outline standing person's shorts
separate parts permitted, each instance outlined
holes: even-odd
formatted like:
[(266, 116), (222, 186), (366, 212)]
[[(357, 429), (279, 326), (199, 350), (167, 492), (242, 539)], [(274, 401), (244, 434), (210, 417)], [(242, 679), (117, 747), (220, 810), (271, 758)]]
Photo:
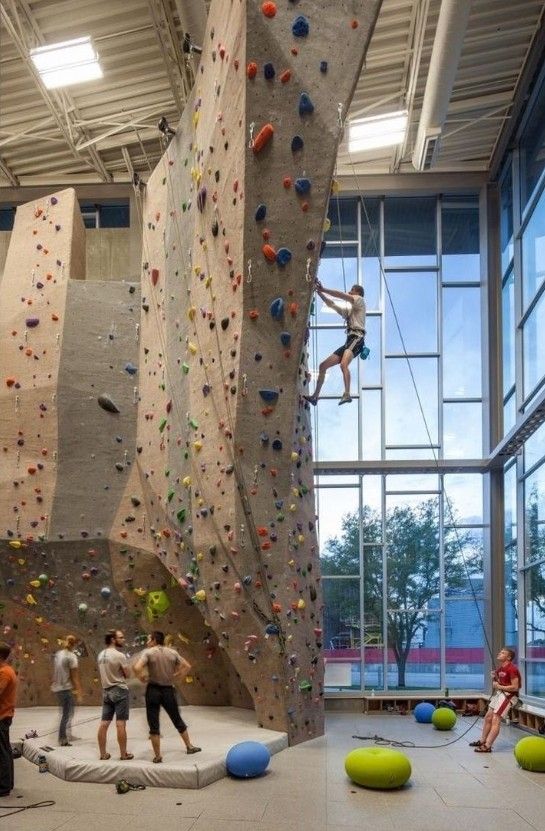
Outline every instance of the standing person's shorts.
[(511, 697), (505, 694), (501, 690), (497, 690), (492, 696), (489, 702), (489, 708), (496, 714), (502, 717), (507, 716), (511, 709), (518, 702), (518, 698), (515, 694)]
[(365, 344), (365, 333), (360, 334), (356, 333), (348, 333), (346, 341), (344, 345), (335, 350), (333, 354), (337, 355), (341, 360), (346, 350), (350, 351), (354, 357), (357, 357), (361, 352)]
[(112, 721), (115, 713), (117, 721), (127, 721), (129, 718), (129, 692), (128, 688), (117, 686), (111, 686), (103, 690), (103, 698), (102, 721)]

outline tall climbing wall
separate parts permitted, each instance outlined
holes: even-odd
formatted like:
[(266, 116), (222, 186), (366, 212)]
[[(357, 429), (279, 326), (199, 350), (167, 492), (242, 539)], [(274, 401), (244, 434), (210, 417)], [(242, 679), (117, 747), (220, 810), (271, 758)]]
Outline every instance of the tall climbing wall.
[[(194, 96), (148, 185), (142, 208), (144, 235), (137, 460), (113, 530), (133, 547), (155, 552), (197, 607), (250, 692), (260, 725), (288, 731), (292, 743), (320, 734), (323, 730), (322, 608), (312, 480), (312, 453), (308, 414), (300, 399), (306, 383), (304, 351), (308, 315), (341, 124), (360, 69), (379, 3), (354, 1), (338, 2), (263, 3), (226, 0), (212, 4)], [(124, 522), (135, 496), (139, 504), (138, 522)]]
[(78, 282), (83, 236), (72, 190), (19, 211), (0, 295), (1, 349), (0, 440), (3, 466), (0, 471), (2, 614), (5, 635), (16, 643), (25, 701), (44, 703), (49, 657), (61, 630), (71, 629), (81, 636), (90, 659), (84, 668), (87, 694), (97, 694), (94, 660), (104, 627), (122, 624), (135, 644), (145, 629), (164, 628), (194, 664), (187, 701), (254, 706), (260, 725), (288, 732), (292, 744), (320, 734), (323, 730), (322, 601), (316, 536), (309, 415), (300, 395), (306, 387), (305, 343), (308, 315), (341, 126), (362, 64), (381, 0), (212, 1), (195, 90), (140, 203), (143, 234), (142, 284)]

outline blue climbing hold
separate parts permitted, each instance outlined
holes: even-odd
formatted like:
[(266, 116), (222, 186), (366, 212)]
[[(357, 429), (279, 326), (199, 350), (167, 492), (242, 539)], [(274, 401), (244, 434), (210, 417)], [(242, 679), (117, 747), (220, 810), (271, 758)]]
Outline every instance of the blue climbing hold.
[(291, 147), (292, 152), (296, 152), (300, 150), (304, 147), (304, 141), (302, 137), (298, 135), (296, 135), (292, 138)]
[(286, 265), (291, 261), (292, 257), (292, 253), (289, 249), (285, 248), (281, 248), (277, 250), (276, 260), (277, 264), (282, 267)]
[(280, 334), (280, 340), (283, 346), (286, 347), (290, 346), (291, 342), (291, 334), (288, 332), (283, 332), (281, 333)]
[(281, 298), (277, 298), (270, 304), (270, 313), (273, 319), (278, 320), (283, 319), (284, 309), (284, 300)]
[(267, 389), (260, 389), (259, 392), (260, 395), (263, 400), (268, 403), (276, 402), (278, 398), (279, 394), (277, 390)]
[(302, 92), (300, 96), (299, 105), (299, 114), (302, 116), (308, 114), (312, 114), (314, 111), (314, 106), (309, 95), (305, 92)]
[(265, 204), (259, 204), (256, 210), (255, 215), (255, 221), (258, 222), (265, 220), (267, 209)]
[(305, 195), (309, 193), (311, 188), (311, 181), (307, 178), (300, 178), (295, 181), (294, 187), (296, 191), (299, 195)]
[(131, 376), (136, 374), (137, 372), (137, 367), (129, 361), (125, 366), (125, 371)]
[(324, 60), (323, 59), (320, 63), (320, 72), (325, 74), (326, 72), (327, 74), (328, 66), (328, 62)]
[(272, 449), (276, 451), (278, 451), (282, 450), (283, 445), (281, 440), (279, 439), (275, 439), (272, 443)]
[(266, 80), (273, 80), (275, 76), (275, 71), (274, 67), (272, 63), (266, 63), (263, 68), (263, 70), (264, 76)]
[(309, 33), (309, 23), (306, 17), (300, 14), (294, 21), (292, 25), (292, 32), (295, 37), (306, 37)]
[(270, 636), (271, 635), (279, 635), (280, 631), (278, 625), (271, 623), (269, 623), (265, 628), (265, 634)]

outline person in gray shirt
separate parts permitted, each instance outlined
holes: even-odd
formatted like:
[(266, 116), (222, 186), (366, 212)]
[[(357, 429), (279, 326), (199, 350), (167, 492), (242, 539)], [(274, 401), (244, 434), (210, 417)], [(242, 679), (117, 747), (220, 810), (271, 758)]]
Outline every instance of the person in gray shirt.
[(97, 737), (101, 761), (111, 759), (111, 754), (106, 751), (107, 732), (115, 714), (116, 717), (116, 728), (121, 760), (129, 760), (135, 758), (132, 753), (127, 752), (127, 740), (126, 723), (129, 717), (129, 690), (126, 681), (129, 674), (128, 661), (122, 650), (125, 643), (125, 638), (123, 632), (118, 630), (108, 632), (105, 636), (105, 648), (98, 656), (98, 665), (103, 692), (103, 704), (102, 715)]
[(174, 683), (175, 679), (185, 677), (191, 668), (190, 664), (173, 649), (164, 645), (165, 636), (163, 632), (155, 631), (148, 635), (147, 647), (142, 653), (134, 668), (135, 673), (140, 680), (147, 683), (145, 700), (150, 739), (154, 753), (153, 763), (161, 763), (159, 715), (161, 706), (164, 708), (185, 745), (187, 754), (193, 754), (199, 752), (201, 748), (194, 746), (190, 739), (186, 724), (180, 716)]

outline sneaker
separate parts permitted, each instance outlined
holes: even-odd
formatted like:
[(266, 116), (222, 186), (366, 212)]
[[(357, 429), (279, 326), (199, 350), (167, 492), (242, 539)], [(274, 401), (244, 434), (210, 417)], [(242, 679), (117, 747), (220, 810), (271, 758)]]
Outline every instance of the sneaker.
[(347, 403), (351, 403), (352, 401), (352, 397), (348, 394), (344, 393), (339, 402), (339, 406), (340, 406)]
[(195, 746), (186, 749), (187, 754), (194, 754), (200, 752), (201, 752), (202, 748)]

